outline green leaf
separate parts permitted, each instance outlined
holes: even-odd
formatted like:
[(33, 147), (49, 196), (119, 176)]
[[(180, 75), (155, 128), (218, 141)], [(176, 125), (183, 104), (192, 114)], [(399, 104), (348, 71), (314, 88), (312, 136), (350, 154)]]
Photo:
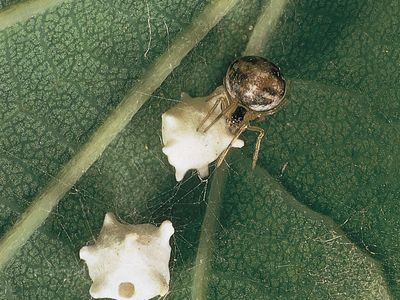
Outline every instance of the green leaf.
[[(46, 221), (13, 257), (0, 276), (0, 299), (88, 299), (90, 282), (85, 265), (79, 260), (78, 249), (97, 238), (105, 212), (112, 211), (128, 223), (159, 222), (170, 218), (177, 230), (172, 242), (173, 248), (171, 292), (166, 299), (187, 299), (193, 296), (214, 299), (375, 299), (399, 298), (400, 255), (398, 250), (399, 142), (400, 109), (398, 79), (400, 28), (396, 25), (400, 14), (400, 5), (396, 2), (356, 1), (348, 2), (289, 1), (283, 11), (269, 14), (278, 17), (275, 26), (268, 27), (268, 42), (261, 50), (263, 55), (279, 65), (289, 82), (288, 106), (267, 121), (254, 123), (266, 129), (267, 136), (262, 145), (259, 167), (252, 173), (250, 159), (254, 145), (254, 134), (244, 134), (246, 145), (243, 150), (234, 150), (229, 169), (216, 172), (211, 180), (202, 182), (194, 175), (177, 184), (174, 180), (174, 172), (161, 151), (160, 132), (161, 114), (178, 100), (182, 90), (198, 97), (206, 95), (218, 86), (229, 63), (246, 49), (251, 30), (265, 5), (264, 1), (241, 1), (181, 63), (92, 166), (57, 205)], [(27, 19), (23, 16), (8, 24), (0, 17), (0, 227), (0, 235), (5, 236), (31, 203), (50, 182), (57, 181), (58, 173), (92, 136), (134, 85), (143, 80), (159, 57), (166, 55), (178, 34), (189, 27), (207, 3), (192, 0), (168, 1), (79, 1), (71, 0), (43, 9)], [(5, 7), (3, 17), (10, 12), (9, 1), (2, 1), (0, 7)], [(22, 9), (36, 1), (14, 1)]]
[(12, 4), (14, 4), (22, 0), (0, 0), (0, 9), (3, 9), (11, 5)]
[[(207, 243), (212, 243), (212, 254), (208, 256), (209, 264), (203, 273), (203, 281), (208, 283), (208, 299), (262, 299), (266, 297), (273, 299), (322, 299), (390, 299), (384, 279), (376, 263), (347, 239), (341, 229), (328, 218), (312, 211), (298, 202), (274, 179), (264, 169), (249, 170), (250, 160), (242, 160), (236, 155), (234, 160), (238, 161), (236, 172), (218, 171), (212, 182), (213, 186), (210, 193), (209, 207), (220, 201), (224, 209), (219, 216), (219, 222), (214, 228), (214, 239), (208, 239)], [(213, 210), (206, 215), (212, 217), (216, 216)], [(243, 184), (243, 182), (251, 182), (251, 187)], [(203, 230), (207, 230), (210, 226), (203, 226)], [(207, 261), (203, 256), (202, 261)]]
[[(227, 0), (223, 1), (216, 1), (207, 6), (188, 28), (177, 35), (175, 42), (169, 46), (167, 52), (159, 56), (149, 69), (127, 94), (113, 111), (92, 134), (88, 139), (73, 156), (62, 168), (59, 172), (33, 200), (31, 204), (11, 230), (2, 238), (0, 245), (0, 267), (1, 269), (17, 249), (21, 247), (38, 227), (42, 224), (59, 201), (72, 187), (96, 160), (101, 156), (105, 149), (128, 124), (134, 115), (149, 97), (161, 84), (183, 58), (234, 5), (237, 0)], [(9, 20), (13, 20), (12, 16), (19, 12), (18, 5), (13, 13), (9, 14), (5, 13), (6, 26)], [(149, 47), (144, 54), (145, 58), (149, 51)], [(151, 34), (151, 27), (149, 23), (149, 34)], [(41, 4), (40, 0), (36, 2), (35, 3)], [(152, 40), (150, 35), (149, 44)]]

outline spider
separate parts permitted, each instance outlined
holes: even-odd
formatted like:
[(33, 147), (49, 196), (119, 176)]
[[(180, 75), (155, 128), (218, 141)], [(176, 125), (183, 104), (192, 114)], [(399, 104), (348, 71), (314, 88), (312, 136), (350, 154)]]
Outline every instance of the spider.
[(245, 56), (236, 60), (229, 66), (223, 82), (223, 87), (217, 89), (210, 97), (207, 101), (214, 99), (215, 103), (208, 113), (200, 123), (197, 129), (199, 131), (220, 104), (221, 111), (202, 132), (205, 132), (219, 120), (224, 115), (230, 130), (234, 136), (227, 148), (219, 155), (216, 166), (220, 166), (232, 146), (233, 142), (246, 130), (258, 132), (258, 135), (252, 161), (252, 168), (255, 168), (258, 158), (262, 139), (264, 138), (265, 132), (262, 128), (250, 125), (250, 122), (254, 120), (264, 120), (266, 116), (276, 113), (282, 106), (285, 102), (286, 83), (284, 78), (278, 67), (264, 58), (256, 56)]

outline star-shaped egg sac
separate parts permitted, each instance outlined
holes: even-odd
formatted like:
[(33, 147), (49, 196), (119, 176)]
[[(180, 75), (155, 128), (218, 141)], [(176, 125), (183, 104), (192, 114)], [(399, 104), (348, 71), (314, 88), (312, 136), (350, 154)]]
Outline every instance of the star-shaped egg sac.
[(170, 276), (169, 271), (169, 262), (171, 250), (169, 240), (174, 231), (171, 221), (164, 221), (159, 227), (149, 224), (129, 225), (118, 222), (113, 213), (106, 213), (103, 226), (99, 236), (94, 245), (81, 248), (80, 256), (86, 263), (93, 283), (90, 289), (90, 295), (94, 298), (108, 298), (120, 300), (147, 300), (159, 295), (163, 296), (168, 292)]
[[(209, 172), (209, 164), (215, 161), (219, 156), (228, 146), (234, 138), (224, 117), (222, 117), (205, 131), (198, 129), (199, 125), (211, 110), (217, 98), (212, 96), (191, 98), (188, 94), (182, 93), (182, 101), (167, 111), (162, 116), (162, 138), (164, 146), (162, 150), (168, 157), (168, 161), (176, 170), (176, 180), (181, 181), (188, 170), (193, 169), (197, 170), (201, 178), (208, 176)], [(221, 112), (221, 107), (220, 104), (206, 120), (214, 121)], [(240, 148), (244, 146), (244, 141), (237, 139), (233, 142), (232, 147)], [(220, 94), (223, 87), (219, 87), (212, 95)]]

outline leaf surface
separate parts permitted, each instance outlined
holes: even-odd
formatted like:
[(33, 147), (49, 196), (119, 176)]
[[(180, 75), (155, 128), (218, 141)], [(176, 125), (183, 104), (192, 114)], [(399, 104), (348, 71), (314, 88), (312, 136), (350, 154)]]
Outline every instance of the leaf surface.
[[(166, 299), (189, 299), (194, 292), (192, 276), (198, 269), (199, 242), (209, 202), (221, 195), (214, 214), (216, 225), (211, 228), (206, 270), (201, 287), (209, 299), (322, 299), (384, 299), (400, 297), (398, 282), (400, 261), (398, 248), (399, 145), (399, 56), (399, 4), (395, 2), (354, 1), (346, 2), (290, 1), (263, 51), (264, 55), (279, 65), (289, 82), (289, 105), (265, 122), (254, 123), (266, 129), (267, 138), (262, 145), (259, 169), (250, 173), (250, 163), (254, 142), (253, 133), (245, 133), (246, 146), (230, 160), (230, 171), (202, 183), (196, 176), (188, 176), (178, 185), (174, 180), (174, 173), (161, 151), (160, 132), (162, 112), (176, 103), (182, 90), (194, 96), (204, 96), (218, 86), (229, 63), (243, 51), (264, 3), (253, 0), (238, 4), (182, 62), (138, 113), (127, 127), (59, 204), (45, 223), (16, 254), (1, 276), (0, 299), (28, 299), (34, 296), (43, 299), (88, 299), (90, 282), (86, 268), (78, 255), (79, 249), (97, 238), (105, 212), (112, 211), (128, 223), (159, 222), (171, 218), (176, 230), (173, 241), (173, 250), (171, 291)], [(188, 26), (204, 7), (204, 1), (120, 1), (68, 1), (44, 11), (23, 22), (1, 29), (0, 34), (0, 235), (4, 235), (38, 193), (78, 150), (158, 57), (167, 51), (177, 33)], [(314, 211), (299, 204), (291, 195)], [(227, 177), (218, 184), (220, 176)]]

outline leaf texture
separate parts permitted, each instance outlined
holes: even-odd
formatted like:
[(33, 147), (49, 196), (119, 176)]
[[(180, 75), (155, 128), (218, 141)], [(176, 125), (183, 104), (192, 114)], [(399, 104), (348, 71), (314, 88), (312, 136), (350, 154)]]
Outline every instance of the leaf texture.
[[(204, 96), (220, 85), (227, 66), (243, 52), (265, 1), (241, 1), (181, 63), (92, 167), (62, 200), (44, 224), (15, 256), (0, 277), (0, 299), (89, 299), (90, 281), (85, 267), (78, 255), (79, 249), (97, 237), (105, 212), (112, 211), (128, 223), (159, 222), (170, 218), (176, 229), (173, 245), (171, 292), (166, 299), (189, 299), (192, 294), (192, 276), (197, 267), (195, 263), (204, 215), (211, 200), (219, 194), (220, 200), (210, 247), (209, 267), (204, 275), (208, 299), (381, 299), (400, 298), (398, 282), (400, 262), (398, 247), (399, 149), (399, 90), (397, 86), (399, 58), (399, 4), (395, 1), (378, 3), (374, 1), (289, 1), (262, 54), (280, 66), (289, 83), (288, 106), (264, 122), (254, 122), (268, 131), (262, 146), (259, 169), (252, 173), (247, 158), (252, 156), (254, 137), (252, 133), (245, 133), (246, 145), (244, 150), (234, 150), (225, 182), (219, 186), (213, 179), (202, 183), (196, 176), (187, 177), (178, 185), (174, 179), (174, 172), (161, 152), (160, 131), (162, 112), (174, 105), (183, 91), (195, 96)], [(195, 18), (207, 4), (203, 1), (183, 0), (153, 1), (85, 1), (63, 2), (25, 21), (0, 30), (0, 236), (5, 234), (38, 193), (76, 152), (159, 56), (167, 51), (173, 38)], [(8, 7), (9, 1), (1, 1), (0, 7)], [(293, 197), (315, 211), (300, 205)]]

